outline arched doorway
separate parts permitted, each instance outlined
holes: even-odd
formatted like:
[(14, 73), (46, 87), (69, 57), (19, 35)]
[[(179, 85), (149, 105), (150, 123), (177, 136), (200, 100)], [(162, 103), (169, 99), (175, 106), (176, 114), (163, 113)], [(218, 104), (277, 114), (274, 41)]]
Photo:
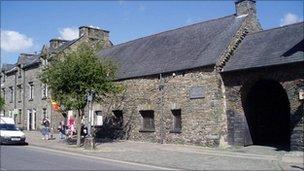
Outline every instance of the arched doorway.
[(278, 82), (271, 80), (262, 80), (255, 83), (250, 89), (248, 93), (244, 104), (243, 105), (252, 141), (253, 145), (259, 145), (272, 146), (277, 147), (281, 149), (289, 149), (290, 143), (290, 106), (288, 98), (286, 93), (283, 87)]

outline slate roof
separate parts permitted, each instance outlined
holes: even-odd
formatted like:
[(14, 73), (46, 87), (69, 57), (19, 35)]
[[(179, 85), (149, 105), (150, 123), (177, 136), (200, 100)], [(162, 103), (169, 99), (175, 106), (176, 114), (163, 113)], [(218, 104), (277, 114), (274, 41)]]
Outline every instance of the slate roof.
[(7, 71), (12, 69), (16, 66), (13, 64), (3, 64), (1, 70), (3, 71)]
[(40, 59), (40, 54), (36, 54), (38, 55), (34, 55), (32, 59), (33, 60), (30, 60), (25, 63), (24, 62), (23, 68), (26, 68), (32, 66), (36, 64), (39, 64), (41, 62)]
[(111, 58), (119, 64), (118, 79), (124, 79), (156, 74), (176, 71), (211, 65), (214, 65), (217, 61), (220, 55), (227, 46), (245, 18), (246, 17), (236, 17), (235, 15), (231, 15), (225, 17), (198, 23), (191, 25), (145, 37), (134, 40), (129, 42), (123, 43), (101, 51), (96, 54), (100, 57)]
[(33, 54), (20, 54), (19, 58), (18, 59), (17, 64), (21, 64), (22, 65), (28, 63), (32, 61), (36, 58), (37, 55)]
[(304, 62), (304, 23), (302, 22), (278, 28), (263, 31), (251, 34), (245, 37), (245, 38), (236, 50), (235, 55), (231, 57), (231, 58), (223, 69), (223, 72), (263, 67), (299, 62)]

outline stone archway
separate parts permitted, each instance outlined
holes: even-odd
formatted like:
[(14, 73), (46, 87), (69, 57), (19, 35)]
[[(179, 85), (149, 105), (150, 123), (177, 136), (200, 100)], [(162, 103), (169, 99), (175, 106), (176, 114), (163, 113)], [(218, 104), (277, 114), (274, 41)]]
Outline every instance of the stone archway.
[(250, 88), (246, 97), (241, 97), (246, 99), (242, 99), (243, 105), (244, 110), (253, 145), (258, 145), (271, 146), (279, 148), (288, 149), (290, 148), (290, 106), (288, 98), (286, 92), (279, 82), (271, 80), (261, 80), (257, 82)]

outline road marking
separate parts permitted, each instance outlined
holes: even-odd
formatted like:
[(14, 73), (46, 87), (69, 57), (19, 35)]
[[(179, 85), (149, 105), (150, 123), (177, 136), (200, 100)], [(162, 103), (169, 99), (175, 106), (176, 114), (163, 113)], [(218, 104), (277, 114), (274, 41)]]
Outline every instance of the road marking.
[(107, 158), (96, 156), (94, 156), (82, 154), (75, 152), (60, 151), (58, 148), (58, 150), (54, 149), (48, 149), (43, 147), (33, 146), (27, 146), (27, 148), (39, 149), (40, 150), (49, 151), (58, 153), (58, 152), (63, 154), (67, 154), (76, 156), (89, 158), (93, 159), (97, 159), (100, 160), (113, 162), (125, 164), (133, 165), (137, 166), (148, 167), (158, 170), (179, 170), (177, 169), (165, 167), (157, 166), (146, 164), (139, 163), (133, 162), (122, 161), (114, 159)]
[(0, 169), (0, 170), (7, 171), (7, 169), (1, 168)]

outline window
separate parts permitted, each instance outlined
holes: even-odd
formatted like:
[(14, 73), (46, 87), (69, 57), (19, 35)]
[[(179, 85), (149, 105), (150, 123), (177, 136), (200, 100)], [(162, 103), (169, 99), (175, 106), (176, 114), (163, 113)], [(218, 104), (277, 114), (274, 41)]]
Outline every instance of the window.
[(48, 95), (48, 88), (46, 84), (42, 84), (42, 90), (41, 88), (42, 92), (42, 99), (46, 99)]
[(18, 114), (13, 113), (15, 114), (13, 114), (14, 118), (14, 122), (17, 123), (18, 123), (17, 118), (18, 120)]
[(45, 108), (41, 109), (43, 110), (43, 118), (46, 118), (47, 116), (47, 109)]
[(181, 115), (181, 110), (179, 109), (174, 109), (176, 110), (171, 110), (173, 115), (173, 120), (172, 131), (171, 129), (170, 133), (180, 133), (182, 128)]
[(141, 128), (140, 132), (153, 132), (155, 131), (154, 118), (154, 111), (152, 110), (144, 110), (140, 111), (140, 113), (142, 117), (142, 130)]
[(9, 94), (10, 92), (9, 98), (9, 102), (12, 103), (13, 103), (14, 95), (14, 91), (12, 86), (10, 87), (9, 88)]
[(33, 82), (29, 82), (29, 100), (33, 100), (34, 90), (34, 86)]
[(2, 88), (2, 96), (5, 101), (6, 99), (6, 93), (5, 88)]
[(113, 120), (113, 123), (116, 128), (121, 129), (122, 129), (123, 125), (123, 114), (122, 110), (113, 110), (114, 116), (115, 116)]
[(18, 124), (21, 124), (22, 120), (22, 109), (19, 109), (18, 111), (18, 115), (19, 119), (18, 120)]
[(21, 102), (22, 100), (22, 86), (21, 85), (17, 85), (17, 98), (18, 102)]

